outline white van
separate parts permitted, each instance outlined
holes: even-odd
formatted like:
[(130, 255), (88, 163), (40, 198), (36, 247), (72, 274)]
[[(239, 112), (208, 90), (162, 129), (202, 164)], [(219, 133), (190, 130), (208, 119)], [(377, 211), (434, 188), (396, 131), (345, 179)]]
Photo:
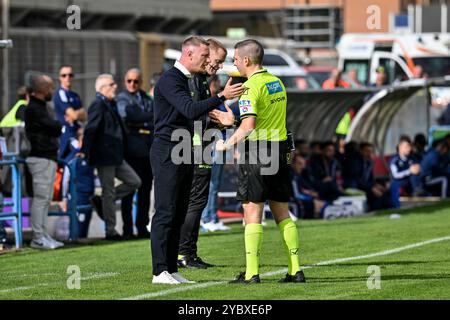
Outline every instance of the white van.
[(343, 35), (337, 46), (339, 58), (338, 68), (346, 72), (352, 69), (357, 69), (358, 81), (365, 84), (374, 83), (376, 78), (376, 69), (381, 66), (386, 70), (388, 83), (410, 79), (414, 77), (414, 70), (416, 66), (421, 66), (424, 74), (428, 77), (442, 77), (450, 74), (450, 34), (446, 33), (432, 33), (400, 34), (379, 33), (367, 34), (354, 34), (348, 33)]

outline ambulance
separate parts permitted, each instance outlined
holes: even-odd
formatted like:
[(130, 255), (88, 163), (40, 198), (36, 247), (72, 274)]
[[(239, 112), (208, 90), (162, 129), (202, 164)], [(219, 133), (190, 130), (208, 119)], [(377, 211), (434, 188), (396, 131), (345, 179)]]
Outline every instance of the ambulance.
[(365, 34), (349, 33), (343, 35), (336, 47), (338, 52), (339, 59), (338, 66), (345, 73), (353, 69), (357, 72), (358, 81), (366, 85), (374, 83), (376, 78), (376, 71), (379, 67), (383, 67), (387, 76), (387, 84), (423, 76), (430, 78), (439, 77), (450, 75), (450, 33), (424, 33), (402, 34), (378, 33)]

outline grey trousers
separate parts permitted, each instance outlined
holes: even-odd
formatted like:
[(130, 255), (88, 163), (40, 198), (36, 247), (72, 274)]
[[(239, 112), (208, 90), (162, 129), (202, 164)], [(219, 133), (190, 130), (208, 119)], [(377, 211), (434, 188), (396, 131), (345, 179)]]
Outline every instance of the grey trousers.
[[(125, 159), (120, 166), (97, 166), (98, 174), (102, 189), (102, 203), (104, 219), (106, 227), (106, 236), (112, 236), (118, 234), (115, 229), (116, 223), (116, 210), (115, 201), (133, 192), (140, 187), (141, 181), (139, 177), (132, 168), (128, 165)], [(115, 178), (119, 179), (122, 183), (115, 188), (114, 181)]]
[(31, 226), (33, 231), (33, 239), (38, 239), (45, 236), (47, 224), (49, 207), (53, 196), (53, 188), (56, 172), (56, 162), (45, 158), (33, 157), (28, 157), (26, 160), (27, 165), (32, 176), (33, 186), (33, 198), (30, 213)]

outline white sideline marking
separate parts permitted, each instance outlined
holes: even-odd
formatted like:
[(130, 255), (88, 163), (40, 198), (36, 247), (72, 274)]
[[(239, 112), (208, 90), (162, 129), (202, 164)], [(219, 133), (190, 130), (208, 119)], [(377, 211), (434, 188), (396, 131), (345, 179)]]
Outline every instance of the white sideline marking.
[[(42, 287), (58, 285), (65, 283), (60, 281), (59, 282), (45, 283), (40, 283), (36, 285), (30, 286), (23, 286), (12, 288), (0, 290), (0, 294), (2, 293), (6, 293), (20, 291), (33, 289), (38, 287)], [(82, 277), (79, 279), (83, 281), (87, 280), (90, 280), (103, 278), (112, 277), (119, 275), (120, 273), (115, 272), (112, 272), (108, 273), (92, 273), (88, 276), (84, 277)]]
[[(301, 268), (306, 269), (313, 268), (318, 266), (322, 266), (335, 264), (349, 261), (358, 260), (381, 256), (398, 253), (407, 250), (438, 242), (446, 241), (450, 240), (450, 235), (445, 237), (437, 238), (400, 247), (392, 249), (382, 251), (370, 254), (324, 261), (311, 265), (307, 265)], [(217, 282), (208, 282), (200, 284), (193, 285), (180, 287), (148, 293), (132, 297), (121, 299), (122, 300), (139, 300), (151, 298), (158, 297), (175, 293), (213, 286), (227, 283), (229, 281), (221, 281)], [(287, 272), (287, 267), (279, 270), (262, 274), (261, 277), (268, 277), (276, 275), (283, 274)]]

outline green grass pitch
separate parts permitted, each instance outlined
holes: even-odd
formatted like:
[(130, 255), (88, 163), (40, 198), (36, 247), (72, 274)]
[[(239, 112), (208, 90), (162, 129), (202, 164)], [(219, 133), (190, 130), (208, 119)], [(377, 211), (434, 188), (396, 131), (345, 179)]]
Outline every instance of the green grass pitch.
[[(154, 299), (270, 299), (296, 300), (311, 299), (450, 299), (450, 238), (446, 239), (450, 234), (450, 202), (444, 202), (437, 205), (401, 211), (401, 219), (391, 219), (387, 212), (365, 217), (328, 221), (299, 221), (301, 263), (305, 268), (306, 284), (280, 284), (276, 282), (282, 277), (287, 262), (278, 229), (271, 220), (265, 228), (261, 260), (262, 283), (258, 285), (232, 285), (225, 283), (245, 268), (243, 228), (240, 224), (234, 224), (231, 231), (200, 235), (198, 255), (217, 266), (206, 270), (181, 270), (182, 274), (198, 283), (173, 286), (151, 284), (151, 262), (149, 241), (145, 240), (115, 243), (101, 242), (90, 245), (68, 245), (63, 249), (52, 251), (38, 251), (28, 248), (21, 251), (0, 255), (0, 299), (124, 299), (131, 298)], [(369, 275), (368, 267), (372, 265), (378, 266), (380, 270), (380, 289), (369, 289), (367, 285)], [(81, 275), (80, 289), (69, 289), (67, 284), (75, 284), (67, 271), (69, 266), (78, 266)], [(339, 258), (350, 258), (342, 262), (329, 262)], [(441, 239), (432, 243), (420, 244), (426, 240)], [(315, 264), (325, 261), (330, 263), (319, 266)], [(386, 250), (402, 248), (391, 253)], [(419, 246), (406, 246), (419, 243)], [(369, 257), (360, 257), (373, 254)]]

